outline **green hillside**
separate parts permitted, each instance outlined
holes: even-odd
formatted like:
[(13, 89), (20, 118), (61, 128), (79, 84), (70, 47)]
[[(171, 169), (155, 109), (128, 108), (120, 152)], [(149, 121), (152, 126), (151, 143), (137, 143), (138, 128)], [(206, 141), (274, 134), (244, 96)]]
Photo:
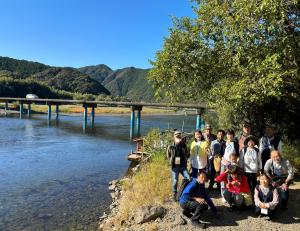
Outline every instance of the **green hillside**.
[(110, 91), (112, 95), (117, 96), (123, 96), (129, 99), (136, 100), (153, 101), (154, 96), (154, 92), (151, 86), (146, 79), (149, 69), (141, 69), (130, 67), (131, 68), (126, 68), (115, 71), (110, 75), (102, 82), (105, 87)]
[(69, 93), (56, 90), (44, 84), (34, 81), (28, 79), (24, 80), (22, 79), (18, 79), (6, 78), (2, 77), (1, 79), (0, 77), (0, 97), (12, 97), (25, 98), (28, 93), (36, 94), (37, 95), (41, 98), (57, 98), (72, 99), (72, 94)]
[[(31, 79), (40, 83), (45, 84), (49, 86), (54, 89), (59, 90), (65, 91), (73, 93), (87, 94), (98, 95), (110, 95), (110, 92), (99, 82), (91, 78), (89, 75), (82, 73), (76, 69), (67, 67), (53, 67), (45, 65), (40, 63), (14, 59), (5, 57), (0, 57), (0, 77), (8, 77), (14, 79)], [(50, 99), (50, 96), (46, 97)]]
[(41, 72), (34, 74), (29, 78), (45, 83), (50, 86), (60, 90), (63, 90), (71, 92), (77, 92), (87, 94), (95, 94), (93, 95), (104, 94), (109, 95), (110, 93), (106, 88), (102, 86), (103, 85), (89, 76), (84, 74), (73, 68), (59, 68), (53, 67)]
[(83, 73), (87, 74), (93, 78), (94, 79), (101, 83), (103, 82), (106, 77), (110, 75), (113, 71), (112, 69), (107, 66), (103, 64), (98, 64), (100, 65), (88, 66), (80, 68), (78, 68), (79, 71)]
[(50, 68), (51, 67), (37, 62), (28, 61), (24, 60), (19, 60), (7, 57), (1, 57), (0, 55), (0, 71), (3, 70), (11, 72), (11, 73), (20, 77), (27, 77), (38, 72), (46, 70), (48, 68)]

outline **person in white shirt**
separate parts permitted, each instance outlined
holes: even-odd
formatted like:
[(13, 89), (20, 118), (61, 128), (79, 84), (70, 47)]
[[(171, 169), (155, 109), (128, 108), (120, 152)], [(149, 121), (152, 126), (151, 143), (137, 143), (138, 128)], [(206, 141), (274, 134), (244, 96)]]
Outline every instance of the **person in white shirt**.
[(250, 136), (245, 139), (245, 147), (240, 151), (239, 162), (239, 166), (244, 170), (244, 174), (247, 178), (248, 184), (253, 195), (257, 182), (257, 177), (259, 176), (260, 172), (262, 169), (262, 165), (261, 154), (258, 149), (254, 146), (258, 144), (258, 139), (254, 136)]

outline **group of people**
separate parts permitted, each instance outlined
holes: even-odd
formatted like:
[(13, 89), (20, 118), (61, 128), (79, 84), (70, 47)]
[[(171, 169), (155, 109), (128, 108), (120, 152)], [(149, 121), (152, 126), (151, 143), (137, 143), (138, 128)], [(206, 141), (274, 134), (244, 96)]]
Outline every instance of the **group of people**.
[[(267, 125), (264, 130), (265, 135), (259, 139), (251, 134), (251, 128), (249, 124), (245, 123), (242, 127), (242, 133), (239, 137), (235, 137), (235, 132), (230, 129), (225, 132), (224, 130), (218, 130), (216, 135), (212, 134), (212, 128), (208, 123), (203, 133), (199, 130), (194, 131), (194, 139), (190, 145), (187, 145), (180, 131), (176, 130), (174, 133), (174, 143), (168, 147), (167, 156), (171, 166), (172, 178), (172, 188), (174, 200), (179, 199), (179, 203), (183, 210), (183, 214), (191, 219), (193, 225), (198, 226), (204, 226), (199, 221), (201, 214), (209, 207), (216, 214), (217, 210), (207, 191), (213, 190), (215, 184), (220, 192), (224, 203), (228, 203), (230, 210), (233, 210), (245, 207), (255, 208), (255, 212), (257, 216), (265, 216), (270, 220), (274, 219), (274, 214), (278, 207), (286, 211), (289, 195), (289, 185), (293, 178), (293, 168), (288, 160), (281, 157), (282, 149), (282, 142), (280, 138), (276, 133), (276, 128), (271, 125)], [(179, 174), (182, 174), (186, 182), (190, 182), (180, 191), (178, 191), (178, 180)], [(209, 179), (208, 190), (205, 189), (205, 184)]]

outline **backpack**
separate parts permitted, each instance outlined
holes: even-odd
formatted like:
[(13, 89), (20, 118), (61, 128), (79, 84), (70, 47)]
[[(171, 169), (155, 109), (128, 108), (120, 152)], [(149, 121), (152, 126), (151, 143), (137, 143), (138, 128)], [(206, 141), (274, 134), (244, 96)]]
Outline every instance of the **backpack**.
[(179, 201), (180, 198), (183, 192), (186, 187), (191, 181), (192, 180), (188, 180), (184, 178), (182, 181), (182, 182), (178, 191), (175, 199), (177, 200), (175, 201)]

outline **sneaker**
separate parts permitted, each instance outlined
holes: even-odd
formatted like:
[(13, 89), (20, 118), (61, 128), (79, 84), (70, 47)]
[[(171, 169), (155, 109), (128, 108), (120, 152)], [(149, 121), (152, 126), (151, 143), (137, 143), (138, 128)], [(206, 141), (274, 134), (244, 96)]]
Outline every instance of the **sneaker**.
[(187, 217), (190, 218), (193, 216), (190, 212), (186, 211), (183, 211), (182, 214)]

